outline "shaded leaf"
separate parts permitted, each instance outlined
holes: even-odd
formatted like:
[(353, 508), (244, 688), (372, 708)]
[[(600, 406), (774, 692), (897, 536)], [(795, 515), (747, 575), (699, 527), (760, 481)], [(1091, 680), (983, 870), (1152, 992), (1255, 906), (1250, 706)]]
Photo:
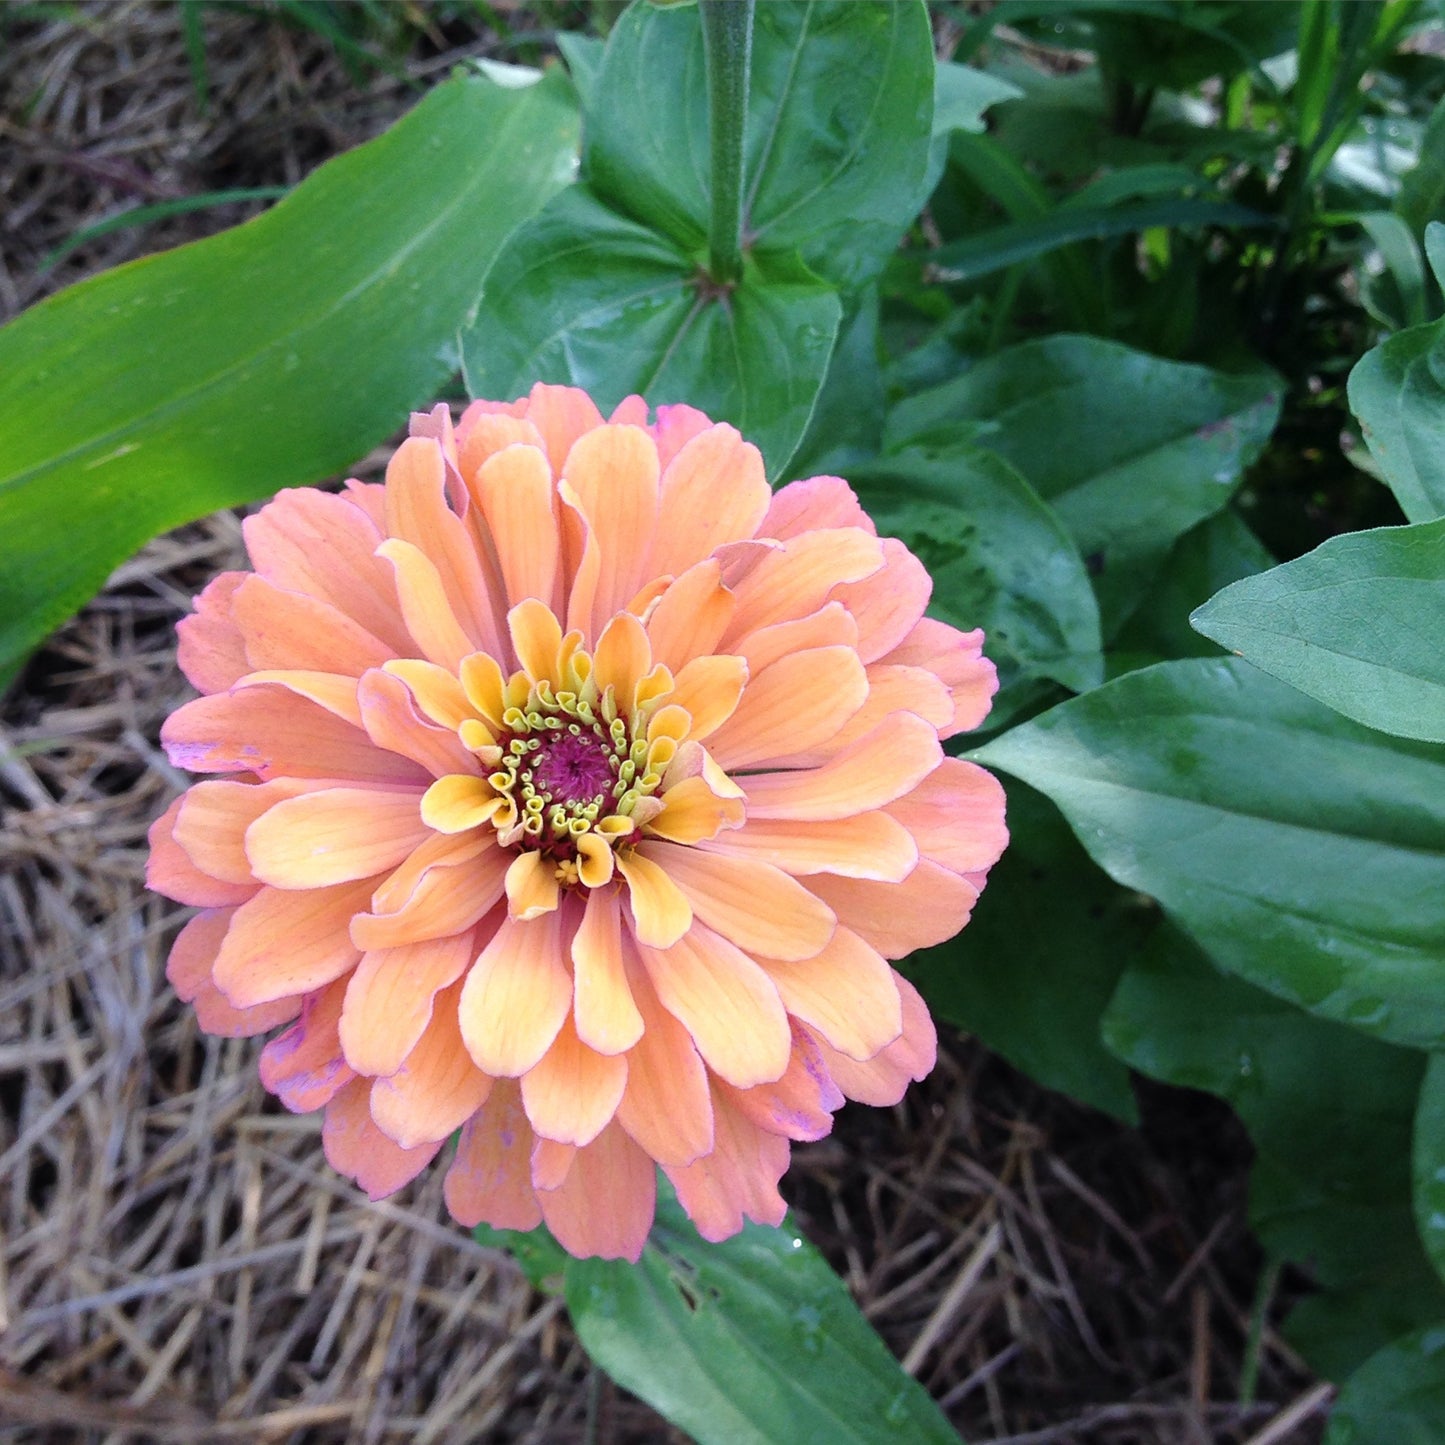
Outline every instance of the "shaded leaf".
[(1413, 1154), (1415, 1219), (1422, 1239), (1438, 1274), (1445, 1279), (1445, 1054), (1437, 1053), (1431, 1057), (1420, 1096), (1415, 1123)]
[(1414, 1331), (1382, 1348), (1346, 1380), (1334, 1403), (1323, 1445), (1372, 1445), (1383, 1441), (1391, 1445), (1438, 1445), (1445, 1416), (1445, 1323)]

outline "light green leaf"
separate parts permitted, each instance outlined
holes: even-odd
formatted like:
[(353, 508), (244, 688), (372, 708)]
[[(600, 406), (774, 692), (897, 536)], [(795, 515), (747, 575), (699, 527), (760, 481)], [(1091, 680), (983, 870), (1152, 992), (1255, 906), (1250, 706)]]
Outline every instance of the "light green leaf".
[[(744, 176), (746, 244), (756, 252), (800, 253), (814, 273), (849, 288), (874, 276), (924, 202), (936, 71), (928, 15), (921, 0), (817, 0), (759, 5), (755, 11)], [(616, 209), (655, 228), (696, 259), (704, 252), (708, 214), (709, 144), (701, 25), (696, 8), (635, 5), (621, 17), (609, 38), (596, 92), (607, 99), (589, 114), (583, 173), (595, 192)]]
[(656, 1222), (639, 1264), (580, 1259), (567, 1265), (566, 1297), (577, 1334), (587, 1352), (609, 1375), (703, 1445), (867, 1445), (892, 1440), (917, 1445), (958, 1445), (958, 1438), (921, 1386), (906, 1374), (855, 1306), (846, 1288), (814, 1248), (789, 1228), (777, 1230), (751, 1225), (721, 1245), (702, 1242), (674, 1200), (660, 1197)]
[(478, 297), (486, 268), (506, 235), (564, 183), (573, 167), (578, 125), (566, 81), (559, 77), (512, 90), (475, 77), (443, 83), (388, 133), (324, 166), (266, 214), (219, 236), (100, 275), (43, 302), (0, 331), (0, 670), (14, 662), (98, 588), (115, 565), (153, 535), (202, 514), (333, 473), (395, 431), (411, 408), (428, 401), (457, 368), (456, 333)]
[(1177, 537), (1224, 507), (1273, 429), (1280, 405), (1279, 382), (1269, 374), (1232, 376), (1197, 366), (1168, 362), (1094, 337), (1061, 335), (1009, 348), (952, 381), (900, 403), (891, 416), (884, 440), (894, 446), (967, 424), (977, 445), (999, 453), (1053, 506), (1089, 564), (1100, 602), (1105, 640), (1110, 638), (1162, 564)]
[(1227, 587), (1192, 615), (1196, 629), (1268, 672), (1356, 721), (1404, 737), (1445, 743), (1445, 521), (1344, 534), (1331, 539), (1306, 556)]
[(1334, 1403), (1323, 1445), (1439, 1445), (1445, 1413), (1445, 1322), (1416, 1331), (1382, 1348), (1345, 1382)]
[(988, 654), (999, 667), (1001, 688), (1045, 678), (1081, 692), (1102, 681), (1098, 613), (1083, 562), (1056, 516), (1008, 464), (995, 455), (962, 444), (946, 445), (938, 432), (932, 444), (908, 449), (853, 469), (849, 477), (882, 533), (898, 537), (927, 565), (934, 582), (932, 614), (963, 629), (984, 628)]
[(1397, 1043), (1438, 1048), (1445, 1035), (1445, 759), (1439, 750), (1363, 728), (1237, 659), (1188, 659), (1130, 673), (1003, 735), (973, 756), (1026, 781), (1056, 802), (1094, 859), (1119, 882), (1156, 897), (1221, 966), (1312, 1011)]
[(1133, 1124), (1138, 1114), (1126, 1069), (1106, 1051), (1100, 1037), (1100, 1019), (1124, 968), (1139, 951), (1159, 914), (1146, 900), (1117, 886), (1088, 859), (1054, 806), (1024, 784), (1009, 780), (1007, 811), (1010, 841), (964, 931), (948, 943), (914, 956), (905, 967), (936, 1015), (976, 1037), (1038, 1081)]
[(1003, 78), (969, 66), (947, 61), (937, 63), (935, 82), (935, 100), (932, 129), (935, 136), (958, 130), (981, 134), (985, 128), (983, 113), (995, 104), (1022, 96), (1024, 92), (1018, 86)]
[(652, 405), (683, 401), (734, 425), (763, 451), (770, 477), (780, 475), (803, 433), (827, 369), (842, 310), (835, 292), (800, 271), (765, 274), (750, 264), (740, 285), (723, 296), (698, 289), (696, 264), (664, 236), (620, 216), (578, 185), (558, 196), (504, 248), (491, 273), (475, 323), (462, 337), (465, 375), (471, 395), (512, 396), (539, 380), (580, 385), (606, 410), (630, 393), (642, 393)]

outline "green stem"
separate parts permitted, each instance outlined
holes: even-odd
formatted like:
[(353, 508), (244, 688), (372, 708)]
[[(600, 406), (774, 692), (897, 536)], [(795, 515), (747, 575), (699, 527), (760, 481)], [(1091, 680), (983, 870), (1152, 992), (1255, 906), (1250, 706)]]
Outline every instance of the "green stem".
[(703, 31), (708, 93), (711, 172), (709, 242), (709, 275), (720, 286), (740, 280), (742, 273), (742, 244), (743, 167), (748, 97), (754, 0), (699, 0)]

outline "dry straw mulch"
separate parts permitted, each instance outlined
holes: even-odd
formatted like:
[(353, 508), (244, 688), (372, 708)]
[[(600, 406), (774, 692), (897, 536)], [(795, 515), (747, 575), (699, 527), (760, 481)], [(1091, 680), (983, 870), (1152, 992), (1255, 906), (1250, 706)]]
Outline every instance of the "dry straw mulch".
[[(160, 721), (189, 693), (175, 666), (173, 624), (211, 574), (243, 563), (238, 517), (224, 513), (156, 541), (37, 656), (0, 711), (0, 1442), (648, 1442), (675, 1438), (657, 1417), (588, 1368), (558, 1300), (534, 1293), (514, 1266), (447, 1222), (435, 1170), (391, 1201), (371, 1205), (323, 1163), (315, 1120), (282, 1113), (255, 1080), (259, 1042), (206, 1039), (164, 984), (164, 955), (185, 912), (143, 890), (146, 827), (184, 783), (156, 746)], [(835, 1137), (802, 1151), (787, 1184), (802, 1226), (828, 1253), (870, 1318), (973, 1442), (1124, 1445), (1300, 1445), (1317, 1439), (1328, 1398), (1273, 1331), (1278, 1302), (1244, 1226), (1247, 1144), (1228, 1112), (1205, 1098), (1146, 1088), (1143, 1131), (1130, 1131), (1033, 1086), (980, 1047), (950, 1037), (938, 1072), (894, 1111), (846, 1111)], [(389, 77), (356, 85), (328, 46), (263, 11), (206, 10), (212, 111), (199, 115), (177, 9), (162, 5), (92, 5), (70, 15), (9, 18), (0, 75), (0, 304), (11, 312), (86, 272), (215, 228), (236, 214), (208, 212), (110, 236), (43, 273), (38, 260), (81, 227), (135, 197), (295, 179), (328, 153), (366, 137), (407, 106), (409, 91)], [(469, 38), (444, 9), (418, 9), (409, 68), (424, 75), (495, 44), (476, 20)], [(1247, 1371), (1257, 1377), (1251, 1403), (1238, 1403)]]

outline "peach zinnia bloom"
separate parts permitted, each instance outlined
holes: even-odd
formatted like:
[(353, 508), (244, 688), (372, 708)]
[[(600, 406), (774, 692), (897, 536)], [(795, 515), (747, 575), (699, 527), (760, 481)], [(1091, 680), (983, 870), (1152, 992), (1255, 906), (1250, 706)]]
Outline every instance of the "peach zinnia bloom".
[(963, 925), (1005, 840), (1002, 789), (976, 765), (943, 756), (939, 739), (980, 723), (997, 684), (980, 636), (923, 618), (931, 581), (902, 544), (880, 538), (842, 480), (816, 477), (770, 493), (758, 450), (693, 409), (626, 400), (606, 423), (584, 392), (541, 385), (515, 404), (473, 403), (454, 431), (445, 407), (416, 417), (382, 484), (284, 491), (244, 525), (255, 572), (219, 575), (180, 627), (180, 664), (202, 695), (169, 718), (162, 739), (177, 766), (227, 777), (196, 783), (152, 828), (151, 886), (201, 910), (179, 933), (166, 972), (208, 1032), (247, 1036), (289, 1024), (261, 1053), (262, 1080), (293, 1111), (323, 1109), (326, 1157), (376, 1199), (412, 1180), (460, 1130), (444, 1191), (456, 1220), (525, 1231), (544, 1221), (572, 1254), (637, 1258), (653, 1217), (658, 1164), (704, 1237), (722, 1240), (750, 1219), (777, 1225), (791, 1141), (823, 1137), (844, 1097), (890, 1105), (935, 1062), (935, 1030), (917, 993), (886, 961), (948, 938)]

